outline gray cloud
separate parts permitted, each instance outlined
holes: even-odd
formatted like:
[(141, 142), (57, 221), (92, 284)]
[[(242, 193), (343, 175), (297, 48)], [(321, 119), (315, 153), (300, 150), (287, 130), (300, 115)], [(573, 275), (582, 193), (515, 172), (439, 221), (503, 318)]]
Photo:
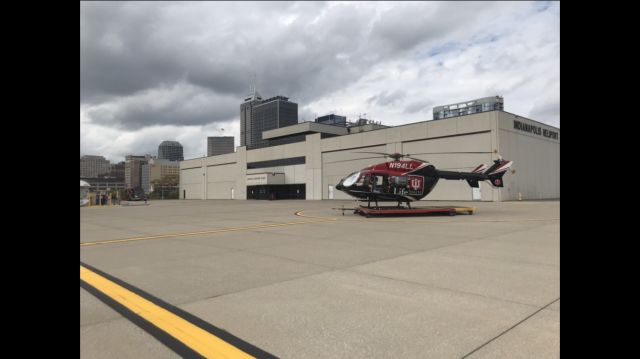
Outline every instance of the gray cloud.
[(137, 129), (151, 125), (178, 125), (182, 126), (203, 125), (208, 123), (226, 121), (238, 116), (239, 106), (234, 108), (228, 105), (235, 98), (220, 96), (208, 90), (191, 85), (181, 83), (170, 87), (166, 86), (138, 93), (132, 96), (88, 108), (87, 114), (95, 124), (110, 125), (126, 129)]
[[(300, 10), (312, 8), (319, 17), (297, 16), (287, 27), (268, 26), (264, 18), (274, 21), (282, 11), (282, 3), (263, 4), (245, 3), (235, 4), (199, 3), (188, 6), (172, 3), (83, 3), (81, 10), (81, 103), (98, 103), (111, 96), (131, 96), (140, 91), (182, 81), (205, 88), (219, 95), (233, 95), (237, 100), (231, 106), (235, 109), (251, 83), (254, 73), (261, 93), (267, 96), (282, 94), (299, 101), (308, 101), (340, 88), (362, 76), (366, 71), (358, 57), (349, 56), (358, 49), (352, 44), (364, 41), (366, 34), (362, 25), (372, 15), (371, 11), (357, 11), (352, 5), (339, 5), (327, 10), (324, 3), (308, 5), (295, 3), (287, 5)], [(225, 17), (217, 14), (232, 11), (257, 13), (262, 10), (261, 16), (234, 17), (221, 21)], [(158, 116), (141, 116), (133, 121), (140, 123), (151, 119), (149, 125), (160, 123), (152, 120)], [(141, 115), (144, 111), (134, 112)]]
[(429, 100), (422, 100), (424, 101), (420, 101), (414, 102), (406, 106), (404, 110), (404, 113), (412, 114), (426, 109), (427, 110), (431, 109), (432, 106), (433, 108), (433, 102)]
[(559, 99), (550, 99), (549, 101), (543, 102), (539, 102), (534, 105), (530, 113), (529, 117), (536, 120), (545, 119), (551, 119), (551, 121), (547, 120), (547, 123), (554, 126), (559, 127), (559, 121), (555, 121), (552, 119), (559, 119), (560, 115), (560, 106)]
[(367, 99), (367, 103), (374, 103), (380, 106), (384, 106), (393, 105), (402, 99), (406, 97), (407, 93), (403, 90), (398, 90), (391, 92), (385, 91), (377, 95), (371, 97)]

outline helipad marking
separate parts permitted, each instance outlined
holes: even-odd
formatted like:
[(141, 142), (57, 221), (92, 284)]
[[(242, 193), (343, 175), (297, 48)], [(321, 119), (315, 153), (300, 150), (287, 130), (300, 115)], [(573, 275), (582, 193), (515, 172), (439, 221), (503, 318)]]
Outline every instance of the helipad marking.
[(329, 218), (319, 219), (321, 220), (303, 221), (283, 223), (268, 224), (251, 226), (219, 229), (213, 230), (193, 232), (178, 233), (129, 238), (91, 242), (86, 242), (80, 243), (80, 246), (89, 246), (107, 244), (122, 243), (135, 241), (148, 240), (176, 237), (191, 236), (206, 234), (211, 234), (259, 229), (278, 227), (303, 224), (319, 223), (329, 221), (336, 220)]

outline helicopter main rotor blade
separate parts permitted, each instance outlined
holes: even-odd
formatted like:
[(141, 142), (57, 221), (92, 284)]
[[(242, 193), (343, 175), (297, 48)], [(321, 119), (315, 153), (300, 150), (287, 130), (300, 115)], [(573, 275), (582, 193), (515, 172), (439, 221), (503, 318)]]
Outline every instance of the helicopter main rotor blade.
[(454, 152), (438, 152), (422, 153), (418, 153), (408, 154), (404, 156), (412, 156), (430, 154), (481, 154), (494, 153), (490, 151), (478, 151), (474, 152), (466, 151), (458, 151)]
[(359, 153), (374, 154), (385, 155), (383, 156), (388, 157), (392, 155), (387, 153), (373, 152), (351, 152), (354, 153)]
[(343, 162), (355, 161), (359, 160), (372, 159), (379, 159), (382, 157), (377, 156), (375, 157), (370, 157), (360, 158), (344, 160), (334, 161), (330, 162), (326, 162), (326, 164), (336, 163)]
[(413, 157), (409, 157), (408, 155), (406, 156), (402, 156), (402, 157), (411, 159), (415, 161), (424, 162), (428, 162), (427, 160), (419, 159)]

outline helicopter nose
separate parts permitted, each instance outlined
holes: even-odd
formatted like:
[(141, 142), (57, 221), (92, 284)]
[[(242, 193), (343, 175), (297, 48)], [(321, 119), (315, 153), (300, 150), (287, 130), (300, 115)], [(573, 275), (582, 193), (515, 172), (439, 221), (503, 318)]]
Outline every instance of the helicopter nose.
[(339, 190), (343, 190), (345, 188), (342, 183), (343, 183), (343, 180), (342, 180), (336, 185), (336, 189)]

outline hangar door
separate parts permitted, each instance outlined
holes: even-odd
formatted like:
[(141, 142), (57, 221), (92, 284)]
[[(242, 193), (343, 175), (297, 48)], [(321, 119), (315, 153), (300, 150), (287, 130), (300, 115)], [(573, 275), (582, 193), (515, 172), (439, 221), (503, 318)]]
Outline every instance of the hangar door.
[(181, 170), (180, 177), (180, 190), (181, 198), (188, 199), (203, 199), (203, 186), (204, 178), (202, 168), (198, 167), (199, 168), (185, 169)]
[(207, 199), (232, 199), (232, 190), (234, 193), (238, 174), (238, 170), (237, 163), (228, 163), (230, 164), (225, 164), (210, 166), (207, 167)]

